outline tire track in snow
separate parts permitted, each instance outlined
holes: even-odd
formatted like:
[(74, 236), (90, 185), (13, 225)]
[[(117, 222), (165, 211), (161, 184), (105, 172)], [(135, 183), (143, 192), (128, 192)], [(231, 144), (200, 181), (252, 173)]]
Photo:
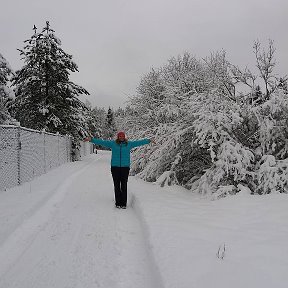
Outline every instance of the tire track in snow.
[(138, 221), (144, 240), (144, 244), (148, 259), (149, 259), (150, 267), (151, 271), (153, 271), (154, 283), (157, 283), (157, 286), (154, 287), (164, 288), (164, 286), (161, 274), (158, 266), (156, 263), (155, 259), (149, 239), (149, 230), (147, 225), (142, 214), (141, 208), (138, 204), (138, 200), (135, 194), (131, 193), (131, 206), (133, 207), (134, 213)]
[[(154, 260), (151, 256), (151, 251), (148, 244), (146, 242), (147, 240), (142, 230), (142, 227), (137, 216), (134, 211), (133, 194), (130, 194), (129, 209), (122, 211), (120, 210), (117, 226), (118, 226), (118, 234), (121, 250), (121, 257), (119, 265), (120, 269), (120, 274), (128, 277), (121, 280), (118, 287), (125, 288), (127, 287), (132, 288), (138, 287), (135, 283), (142, 283), (139, 287), (159, 288), (164, 287), (158, 273), (158, 269), (155, 269)], [(131, 263), (127, 266), (124, 262)], [(144, 269), (146, 273), (141, 273)]]

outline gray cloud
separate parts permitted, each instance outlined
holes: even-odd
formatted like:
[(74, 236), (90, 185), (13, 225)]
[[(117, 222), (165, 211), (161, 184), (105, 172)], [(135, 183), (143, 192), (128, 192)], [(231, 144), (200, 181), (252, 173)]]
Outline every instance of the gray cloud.
[(252, 48), (254, 40), (259, 39), (265, 48), (270, 37), (275, 41), (278, 72), (282, 74), (287, 74), (288, 60), (287, 54), (288, 48), (288, 39), (286, 35), (288, 3), (286, 0), (135, 0), (107, 0), (61, 1), (53, 0), (47, 1), (39, 0), (13, 1), (1, 4), (0, 33), (1, 44), (0, 51), (15, 70), (20, 68), (22, 64), (17, 48), (22, 48), (24, 40), (31, 37), (34, 23), (39, 29), (45, 25), (45, 21), (49, 20), (58, 37), (62, 40), (63, 49), (74, 56), (74, 60), (78, 64), (80, 72), (72, 76), (72, 80), (88, 89), (92, 95), (89, 99), (93, 105), (118, 107), (123, 106), (128, 94), (133, 94), (141, 76), (149, 71), (151, 67), (158, 67), (166, 63), (167, 59), (187, 51), (198, 57), (204, 57), (209, 55), (211, 51), (226, 49), (228, 58), (234, 63), (243, 67), (247, 65), (252, 68), (255, 64)]

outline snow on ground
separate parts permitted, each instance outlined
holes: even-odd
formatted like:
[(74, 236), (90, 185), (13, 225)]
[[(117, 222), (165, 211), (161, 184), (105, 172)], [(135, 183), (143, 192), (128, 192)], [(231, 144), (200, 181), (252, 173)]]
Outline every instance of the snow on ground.
[(112, 288), (116, 287), (151, 288), (206, 288), (287, 287), (288, 279), (288, 208), (288, 195), (251, 196), (243, 194), (216, 201), (202, 199), (179, 187), (162, 188), (130, 176), (128, 185), (129, 195), (129, 206), (127, 210), (114, 209), (114, 201), (112, 179), (110, 175), (110, 152), (101, 152), (96, 155), (92, 155), (79, 162), (69, 163), (55, 169), (31, 182), (0, 193), (0, 287), (6, 288), (99, 287)]
[(144, 237), (137, 219), (134, 214), (133, 209), (121, 210), (114, 208), (113, 192), (109, 166), (109, 155), (98, 156), (90, 157), (81, 162), (66, 164), (36, 179), (32, 183), (31, 192), (29, 183), (7, 191), (0, 194), (1, 203), (0, 248), (0, 287), (10, 288), (73, 287), (86, 288), (99, 287), (158, 287), (158, 276), (150, 269), (151, 265), (145, 249)]
[[(164, 287), (228, 288), (259, 287), (288, 287), (288, 208), (288, 195), (271, 195), (261, 196), (239, 195), (215, 201), (200, 198), (179, 187), (162, 188), (144, 183), (139, 184), (139, 180), (133, 180), (132, 189), (136, 191), (135, 196), (136, 210), (140, 215), (150, 242), (157, 265), (161, 271)], [(220, 254), (217, 258), (218, 250)], [(225, 253), (223, 248), (225, 244)]]

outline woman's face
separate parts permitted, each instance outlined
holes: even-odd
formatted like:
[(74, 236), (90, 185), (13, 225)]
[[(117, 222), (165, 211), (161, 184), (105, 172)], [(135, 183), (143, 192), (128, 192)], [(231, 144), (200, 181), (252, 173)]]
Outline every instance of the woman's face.
[(119, 135), (118, 139), (122, 142), (123, 141), (125, 140), (125, 135), (121, 135), (123, 134)]

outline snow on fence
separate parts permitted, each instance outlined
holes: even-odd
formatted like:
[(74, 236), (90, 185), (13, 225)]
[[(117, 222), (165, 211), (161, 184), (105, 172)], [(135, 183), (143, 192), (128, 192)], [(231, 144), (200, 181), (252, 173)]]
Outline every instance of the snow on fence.
[[(11, 125), (0, 125), (0, 191), (23, 183), (31, 180), (35, 177), (45, 173), (54, 168), (63, 164), (71, 161), (71, 138), (67, 136), (63, 136), (58, 134), (53, 134)], [(91, 144), (82, 142), (79, 155), (75, 155), (77, 159), (81, 159), (81, 157), (90, 154), (92, 151)]]

